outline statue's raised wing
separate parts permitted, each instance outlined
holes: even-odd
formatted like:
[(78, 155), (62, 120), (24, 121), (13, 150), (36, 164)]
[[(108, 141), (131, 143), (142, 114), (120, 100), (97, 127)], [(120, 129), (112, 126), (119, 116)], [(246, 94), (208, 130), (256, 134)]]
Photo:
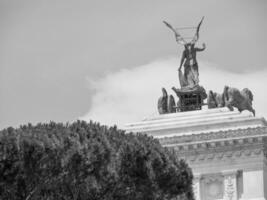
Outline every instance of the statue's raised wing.
[(178, 32), (178, 31), (173, 28), (170, 24), (165, 21), (163, 21), (164, 24), (174, 32), (177, 43), (179, 43), (183, 45), (185, 45), (187, 43), (184, 39)]
[(198, 41), (199, 37), (199, 33), (200, 27), (204, 19), (204, 18), (203, 16), (200, 22), (197, 27), (196, 32), (191, 42), (189, 43), (194, 44)]

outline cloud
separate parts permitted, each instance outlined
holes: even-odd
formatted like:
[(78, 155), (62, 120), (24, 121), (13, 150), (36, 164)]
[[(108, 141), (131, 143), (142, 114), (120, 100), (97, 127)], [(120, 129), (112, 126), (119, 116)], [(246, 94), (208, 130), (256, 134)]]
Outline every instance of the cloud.
[[(163, 60), (158, 60), (145, 65), (140, 66), (130, 69), (121, 70), (114, 73), (108, 74), (103, 78), (89, 82), (90, 88), (95, 90), (95, 95), (93, 96), (91, 109), (81, 119), (88, 121), (91, 119), (108, 125), (112, 125), (116, 124), (120, 127), (127, 123), (141, 120), (146, 117), (157, 114), (157, 101), (161, 94), (161, 88), (165, 87), (169, 94), (173, 94), (171, 87), (173, 86), (178, 87), (179, 84), (177, 71), (179, 59), (175, 58), (170, 58)], [(267, 93), (265, 91), (266, 84), (267, 70), (264, 70), (246, 73), (234, 73), (227, 71), (213, 63), (200, 61), (199, 63), (200, 77), (200, 83), (207, 91), (212, 90), (221, 93), (225, 85), (242, 89), (246, 87), (252, 90), (254, 96), (254, 100), (253, 104), (258, 116), (267, 116), (267, 107), (264, 102), (267, 98)]]

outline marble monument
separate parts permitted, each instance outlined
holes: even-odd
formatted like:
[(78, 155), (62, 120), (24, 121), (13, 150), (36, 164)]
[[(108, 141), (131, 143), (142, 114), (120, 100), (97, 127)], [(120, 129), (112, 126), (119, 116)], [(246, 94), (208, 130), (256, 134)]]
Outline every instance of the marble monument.
[[(178, 72), (178, 76), (180, 81), (180, 88), (172, 87), (173, 91), (179, 99), (177, 103), (172, 95), (168, 95), (167, 90), (162, 87), (162, 95), (158, 100), (158, 108), (159, 114), (145, 119), (139, 122), (130, 123), (125, 126), (126, 131), (144, 133), (159, 139), (160, 143), (164, 146), (174, 150), (178, 158), (185, 159), (192, 169), (194, 176), (194, 194), (196, 200), (267, 200), (267, 123), (265, 119), (260, 117), (255, 116), (255, 111), (252, 106), (253, 96), (252, 92), (246, 88), (241, 91), (232, 87), (225, 86), (222, 94), (211, 91), (207, 95), (205, 89), (199, 85), (199, 76), (198, 65), (196, 57), (196, 52), (203, 51), (206, 47), (205, 43), (201, 49), (194, 46), (199, 37), (199, 30), (203, 21), (203, 17), (196, 29), (195, 37), (189, 42), (184, 40), (179, 32), (164, 20), (165, 25), (173, 31), (177, 42), (185, 46)], [(180, 71), (183, 65), (184, 72)], [(203, 101), (207, 98), (207, 102)]]
[(158, 139), (163, 146), (174, 149), (177, 154), (178, 158), (185, 159), (192, 169), (194, 176), (194, 192), (196, 200), (267, 200), (267, 123), (264, 118), (254, 117), (252, 113), (245, 111), (240, 113), (238, 110), (231, 111), (226, 107), (196, 111), (180, 112), (154, 116), (139, 122), (126, 124), (125, 129), (129, 132), (138, 132), (145, 133)]

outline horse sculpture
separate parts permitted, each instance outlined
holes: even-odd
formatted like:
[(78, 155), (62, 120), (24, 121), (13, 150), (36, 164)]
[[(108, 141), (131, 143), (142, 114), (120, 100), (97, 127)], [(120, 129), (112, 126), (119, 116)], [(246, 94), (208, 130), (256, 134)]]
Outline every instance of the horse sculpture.
[(208, 108), (224, 107), (224, 106), (228, 107), (232, 112), (233, 108), (234, 107), (236, 107), (241, 113), (243, 110), (247, 110), (253, 113), (254, 117), (255, 115), (255, 111), (252, 106), (253, 96), (252, 92), (247, 88), (245, 88), (241, 91), (235, 88), (227, 86), (225, 86), (222, 94), (220, 94), (210, 91), (208, 97)]
[(158, 100), (158, 110), (159, 114), (173, 113), (176, 112), (175, 101), (174, 97), (172, 95), (168, 95), (166, 89), (164, 88), (162, 88), (162, 95)]

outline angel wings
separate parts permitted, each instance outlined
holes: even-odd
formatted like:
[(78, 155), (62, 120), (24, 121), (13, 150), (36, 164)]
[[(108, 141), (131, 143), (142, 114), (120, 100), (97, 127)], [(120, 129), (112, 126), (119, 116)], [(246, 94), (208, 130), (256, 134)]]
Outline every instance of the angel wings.
[(174, 32), (177, 43), (184, 45), (188, 44), (189, 43), (194, 44), (198, 41), (199, 37), (199, 33), (200, 27), (204, 19), (204, 18), (203, 16), (200, 22), (197, 27), (188, 27), (189, 29), (192, 28), (190, 29), (196, 28), (196, 32), (194, 36), (190, 42), (187, 42), (181, 35), (177, 30), (178, 29), (173, 28), (168, 22), (164, 21), (163, 22), (164, 24)]

